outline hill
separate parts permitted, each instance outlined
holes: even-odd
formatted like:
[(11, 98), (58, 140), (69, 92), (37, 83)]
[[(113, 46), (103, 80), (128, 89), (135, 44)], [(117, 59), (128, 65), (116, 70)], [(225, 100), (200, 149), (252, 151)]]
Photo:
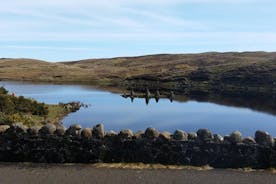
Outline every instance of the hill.
[(57, 82), (79, 82), (95, 84), (105, 86), (110, 85), (114, 86), (135, 87), (154, 87), (170, 89), (179, 89), (188, 86), (210, 88), (224, 88), (243, 87), (247, 89), (254, 88), (270, 88), (276, 86), (276, 52), (233, 52), (223, 53), (209, 52), (211, 53), (193, 54), (168, 54), (152, 55), (136, 57), (123, 57), (103, 59), (92, 59), (68, 62), (54, 63), (36, 60), (26, 59), (0, 59), (0, 79), (5, 80), (23, 80), (34, 81)]

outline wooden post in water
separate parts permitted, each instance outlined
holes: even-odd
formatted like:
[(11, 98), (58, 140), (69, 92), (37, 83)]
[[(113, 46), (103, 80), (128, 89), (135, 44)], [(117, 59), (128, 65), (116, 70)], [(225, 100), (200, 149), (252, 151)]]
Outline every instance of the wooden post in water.
[(135, 93), (132, 87), (130, 94), (131, 97), (134, 97)]
[(150, 92), (148, 88), (146, 88), (146, 93), (145, 95), (148, 99), (150, 96)]
[(174, 94), (174, 92), (172, 91), (170, 91), (170, 101), (173, 102)]
[(147, 106), (149, 104), (150, 96), (150, 92), (148, 88), (146, 90), (145, 98)]
[(160, 97), (160, 93), (158, 89), (155, 94), (155, 99), (158, 104), (158, 102)]

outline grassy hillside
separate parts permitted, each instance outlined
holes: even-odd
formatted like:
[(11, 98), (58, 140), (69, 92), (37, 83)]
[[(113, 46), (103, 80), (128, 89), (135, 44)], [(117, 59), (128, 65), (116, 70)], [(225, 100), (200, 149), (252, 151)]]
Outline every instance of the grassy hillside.
[(106, 59), (93, 59), (69, 62), (57, 63), (50, 63), (36, 60), (22, 59), (0, 59), (0, 79), (17, 80), (26, 80), (56, 82), (80, 82), (98, 84), (103, 86), (108, 85), (115, 85), (130, 87), (160, 87), (173, 89), (177, 89), (189, 86), (203, 88), (224, 87), (222, 88), (245, 87), (247, 90), (251, 88), (271, 88), (276, 87), (276, 53), (256, 52), (246, 52), (242, 53), (231, 52), (227, 53), (213, 53), (191, 54), (170, 54), (155, 55), (136, 57), (125, 57)]

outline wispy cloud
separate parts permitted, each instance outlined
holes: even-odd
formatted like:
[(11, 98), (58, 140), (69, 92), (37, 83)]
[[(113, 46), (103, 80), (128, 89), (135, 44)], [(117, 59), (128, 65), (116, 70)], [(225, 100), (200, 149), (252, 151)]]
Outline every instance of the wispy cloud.
[[(205, 51), (221, 48), (222, 52), (230, 47), (234, 49), (238, 47), (245, 49), (254, 44), (256, 49), (276, 48), (276, 27), (270, 21), (276, 18), (275, 8), (276, 4), (273, 0), (156, 0), (149, 1), (145, 0), (103, 0), (99, 1), (81, 0), (49, 0), (45, 1), (25, 0), (12, 0), (1, 4), (0, 9), (0, 48), (10, 52), (15, 49), (22, 50), (29, 55), (32, 55), (33, 51), (48, 50), (57, 54), (63, 54), (71, 50), (77, 55), (83, 52), (103, 52), (104, 47), (114, 54), (122, 55), (126, 52), (139, 54), (141, 50), (146, 50), (150, 53), (157, 51), (164, 52), (176, 49), (185, 51), (188, 46), (197, 44), (199, 48), (205, 48)], [(58, 42), (68, 42), (73, 45), (57, 45)], [(6, 53), (0, 50), (0, 56)], [(82, 45), (85, 41), (87, 45)]]
[(0, 46), (0, 48), (11, 49), (22, 49), (31, 50), (29, 49), (34, 50), (43, 50), (60, 51), (101, 51), (102, 49), (93, 48), (89, 47), (66, 47), (62, 46), (64, 47), (50, 46), (31, 46), (15, 45), (4, 45)]

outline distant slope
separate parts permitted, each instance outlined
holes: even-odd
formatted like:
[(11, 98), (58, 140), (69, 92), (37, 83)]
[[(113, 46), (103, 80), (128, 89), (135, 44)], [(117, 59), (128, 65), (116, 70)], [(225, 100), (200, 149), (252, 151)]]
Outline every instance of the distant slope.
[(126, 57), (107, 59), (96, 59), (77, 61), (64, 64), (77, 67), (97, 73), (100, 77), (113, 79), (117, 78), (130, 81), (134, 80), (155, 81), (168, 82), (185, 81), (185, 80), (197, 82), (211, 81), (217, 83), (221, 83), (237, 85), (243, 83), (249, 85), (271, 85), (276, 79), (276, 53), (256, 52), (248, 52), (240, 53), (230, 52), (228, 53), (209, 53), (197, 54), (159, 55), (155, 55), (136, 57)]
[(213, 53), (191, 54), (168, 54), (154, 55), (135, 57), (124, 57), (105, 59), (91, 59), (78, 61), (57, 63), (50, 63), (36, 60), (22, 59), (4, 59), (0, 60), (0, 79), (21, 80), (49, 81), (56, 82), (82, 82), (97, 83), (101, 85), (138, 85), (147, 83), (150, 85), (155, 85), (158, 83), (165, 83), (171, 86), (182, 86), (186, 84), (207, 85), (222, 85), (266, 86), (270, 87), (276, 84), (276, 52), (269, 53), (265, 52), (246, 52), (240, 53), (236, 52), (220, 53), (211, 52)]
[(15, 80), (38, 81), (48, 81), (52, 82), (61, 80), (64, 81), (69, 81), (67, 82), (74, 80), (74, 77), (83, 77), (81, 74), (80, 69), (72, 66), (68, 66), (61, 63), (52, 63), (44, 61), (31, 59), (8, 59), (4, 58), (6, 59), (0, 59), (0, 79), (5, 80)]

